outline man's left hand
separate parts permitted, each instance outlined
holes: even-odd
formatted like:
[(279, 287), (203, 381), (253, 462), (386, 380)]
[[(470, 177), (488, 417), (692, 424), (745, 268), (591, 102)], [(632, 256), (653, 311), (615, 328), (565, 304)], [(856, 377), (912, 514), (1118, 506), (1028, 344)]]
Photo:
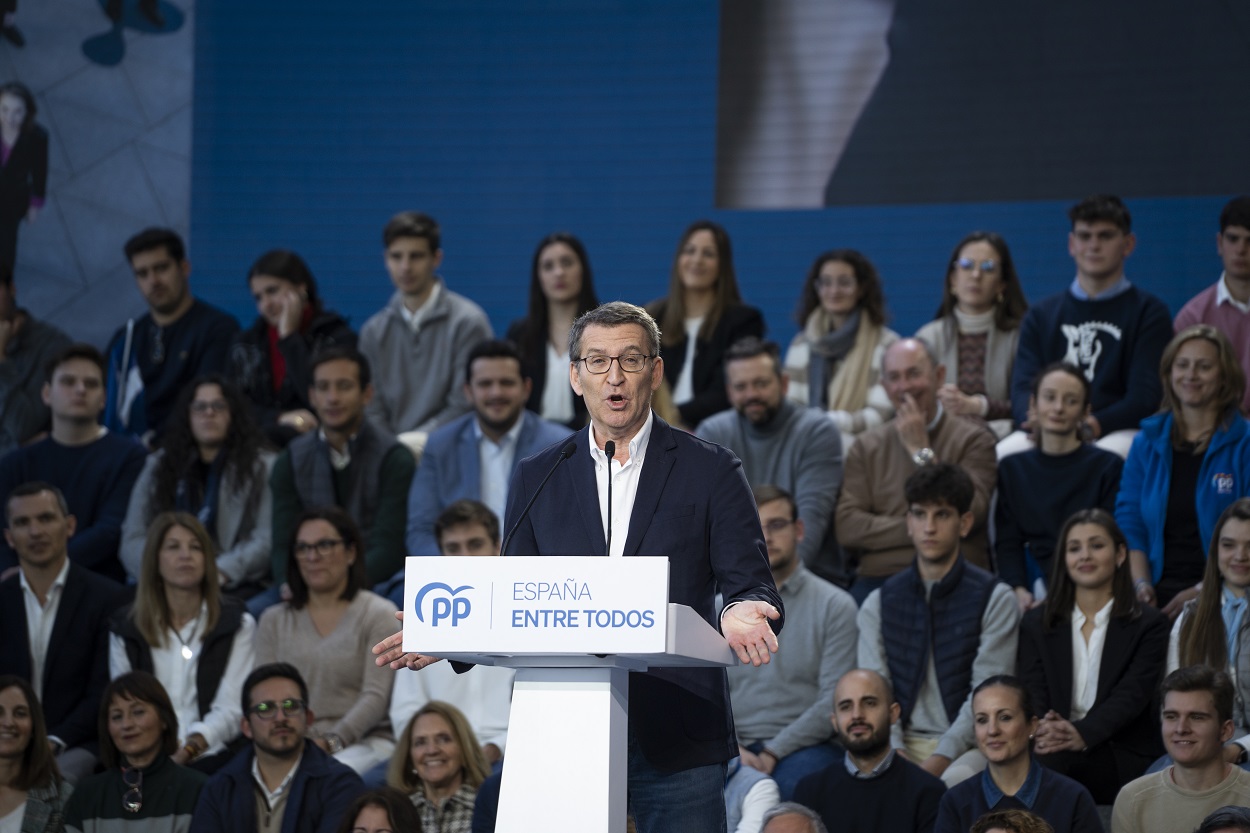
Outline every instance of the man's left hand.
[(778, 639), (767, 622), (780, 618), (780, 613), (770, 604), (756, 599), (735, 603), (721, 614), (721, 630), (729, 645), (742, 663), (750, 663), (757, 667), (770, 661), (770, 654), (778, 651)]

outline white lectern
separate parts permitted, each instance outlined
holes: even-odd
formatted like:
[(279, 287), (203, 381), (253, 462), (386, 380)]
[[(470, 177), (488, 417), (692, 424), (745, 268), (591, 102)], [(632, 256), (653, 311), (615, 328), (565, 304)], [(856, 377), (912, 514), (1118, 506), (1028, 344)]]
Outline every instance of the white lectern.
[(498, 833), (624, 833), (626, 820), (628, 673), (656, 666), (729, 666), (737, 661), (723, 637), (689, 607), (668, 603), (668, 559), (583, 557), (431, 558), (412, 557), (407, 560), (403, 649), (444, 658), (516, 669), (497, 825)]

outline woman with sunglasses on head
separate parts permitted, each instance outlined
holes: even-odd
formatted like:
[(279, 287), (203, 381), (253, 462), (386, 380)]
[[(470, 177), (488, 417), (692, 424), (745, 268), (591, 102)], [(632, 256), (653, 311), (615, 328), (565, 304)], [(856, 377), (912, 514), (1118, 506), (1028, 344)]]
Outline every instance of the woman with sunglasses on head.
[(955, 248), (948, 262), (942, 301), (934, 321), (923, 326), (915, 335), (930, 344), (947, 370), (947, 382), (938, 393), (943, 406), (948, 412), (985, 421), (1000, 439), (1011, 431), (1010, 382), (1020, 327), (1027, 305), (1006, 241), (994, 232), (977, 231), (965, 236)]
[(161, 447), (149, 456), (131, 492), (131, 498), (123, 524), (119, 556), (131, 580), (139, 580), (150, 524), (157, 515), (169, 511), (187, 512), (200, 519), (215, 545), (217, 571), (222, 587), (235, 596), (249, 597), (260, 589), (260, 582), (268, 576), (271, 551), (272, 497), (268, 481), (275, 457), (252, 419), (247, 406), (237, 388), (217, 373), (198, 378), (181, 390), (161, 441)]
[(509, 325), (506, 338), (516, 344), (521, 354), (523, 375), (531, 380), (532, 390), (526, 407), (548, 420), (579, 428), (585, 424), (587, 416), (584, 400), (574, 394), (567, 381), (569, 364), (568, 334), (576, 318), (599, 305), (586, 248), (578, 238), (565, 232), (556, 232), (545, 237), (540, 241), (533, 257), (527, 315)]
[(243, 681), (252, 668), (255, 622), (240, 600), (221, 594), (213, 546), (206, 530), (194, 516), (184, 512), (164, 512), (150, 526), (134, 602), (116, 613), (110, 623), (110, 675), (115, 678), (135, 669), (155, 674), (169, 695), (182, 730), (174, 761), (211, 773), (229, 760), (229, 744), (240, 736), (240, 692)]
[(857, 435), (881, 424), (893, 415), (893, 407), (879, 379), (884, 350), (900, 338), (897, 333), (885, 327), (886, 315), (881, 280), (874, 265), (861, 253), (852, 249), (834, 249), (817, 256), (805, 280), (796, 315), (800, 331), (793, 340), (783, 362), (790, 381), (787, 395), (795, 402), (824, 410), (842, 433), (844, 453)]
[(662, 334), (661, 353), (664, 359), (664, 374), (683, 427), (692, 430), (704, 419), (729, 407), (723, 367), (725, 353), (734, 342), (746, 336), (764, 337), (765, 324), (760, 310), (742, 302), (733, 262), (730, 239), (725, 229), (713, 221), (701, 220), (690, 225), (683, 234), (674, 257), (667, 296), (647, 304), (647, 310), (659, 325)]
[(1065, 524), (1058, 537), (1050, 590), (1044, 605), (1026, 612), (1021, 624), (1018, 656), (1019, 674), (1028, 687), (1040, 721), (1035, 750), (1041, 763), (1082, 783), (1100, 804), (1112, 804), (1122, 786), (1141, 775), (1162, 751), (1158, 711), (1153, 701), (1163, 674), (1169, 626), (1166, 617), (1157, 609), (1140, 603), (1133, 593), (1126, 540), (1110, 513), (1100, 508), (1077, 511)]
[(134, 671), (114, 679), (104, 691), (99, 714), (100, 759), (106, 771), (80, 781), (65, 807), (65, 828), (68, 833), (95, 833), (132, 828), (143, 833), (186, 833), (190, 828), (192, 814), (207, 775), (178, 765), (170, 758), (177, 749), (179, 726), (168, 696), (157, 679), (144, 671)]
[(61, 776), (49, 744), (42, 709), (33, 689), (25, 679), (11, 675), (0, 676), (0, 831), (18, 833), (60, 833), (63, 829), (64, 806), (73, 789)]
[(394, 632), (396, 608), (391, 602), (365, 588), (366, 578), (362, 537), (352, 518), (338, 506), (306, 510), (297, 521), (288, 553), (287, 574), (292, 598), (265, 611), (260, 620), (255, 645), (256, 665), (284, 661), (304, 670), (311, 702), (317, 703), (316, 718), (308, 735), (320, 748), (358, 772), (365, 772), (390, 756), (395, 744), (387, 713), (393, 681), (390, 671), (379, 673), (370, 648)]

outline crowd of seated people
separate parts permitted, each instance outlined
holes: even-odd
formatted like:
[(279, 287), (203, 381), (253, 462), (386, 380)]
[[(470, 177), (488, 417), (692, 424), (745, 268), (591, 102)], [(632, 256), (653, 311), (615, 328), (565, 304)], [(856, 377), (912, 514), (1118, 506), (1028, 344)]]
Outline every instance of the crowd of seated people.
[[(756, 496), (761, 534), (788, 618), (781, 651), (766, 668), (733, 668), (728, 680), (740, 754), (726, 774), (726, 816), (740, 833), (800, 817), (813, 829), (954, 831), (1026, 811), (1055, 831), (1192, 830), (1222, 805), (1250, 802), (1250, 598), (1250, 432), (1245, 364), (1250, 360), (1250, 197), (1234, 198), (1221, 213), (1216, 243), (1225, 272), (1172, 319), (1163, 303), (1125, 278), (1135, 241), (1129, 209), (1119, 198), (1099, 194), (1071, 207), (1068, 245), (1077, 275), (1061, 292), (1029, 305), (1006, 239), (977, 230), (957, 241), (933, 292), (937, 315), (910, 338), (888, 328), (889, 282), (862, 253), (845, 247), (819, 254), (798, 291), (797, 334), (784, 356), (737, 285), (729, 233), (712, 221), (693, 222), (679, 239), (666, 295), (647, 306), (662, 329), (660, 417), (734, 451)], [(6, 530), (0, 548), (0, 831), (99, 830), (131, 819), (153, 830), (492, 830), (506, 754), (510, 672), (398, 671), (377, 667), (370, 648), (395, 631), (405, 556), (499, 555), (511, 476), (520, 460), (586, 426), (586, 406), (568, 385), (568, 334), (576, 318), (598, 304), (587, 247), (563, 231), (539, 240), (531, 263), (528, 307), (498, 341), (469, 287), (443, 278), (440, 227), (427, 214), (400, 212), (382, 230), (382, 257), (396, 293), (358, 333), (323, 303), (310, 268), (294, 251), (266, 251), (244, 273), (258, 313), (249, 329), (191, 294), (187, 249), (169, 229), (144, 229), (122, 245), (148, 312), (120, 327), (103, 354), (16, 311), (11, 273), (0, 267), (0, 392), (0, 494)]]

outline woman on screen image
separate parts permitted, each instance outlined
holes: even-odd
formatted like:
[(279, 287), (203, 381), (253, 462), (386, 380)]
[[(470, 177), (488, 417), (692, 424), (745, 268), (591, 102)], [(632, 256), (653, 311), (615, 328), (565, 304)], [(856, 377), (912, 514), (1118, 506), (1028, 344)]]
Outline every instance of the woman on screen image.
[(12, 269), (16, 260), (18, 229), (21, 221), (34, 222), (41, 211), (45, 200), (48, 169), (48, 135), (45, 129), (35, 122), (37, 107), (32, 93), (22, 83), (11, 82), (0, 85), (0, 262)]

